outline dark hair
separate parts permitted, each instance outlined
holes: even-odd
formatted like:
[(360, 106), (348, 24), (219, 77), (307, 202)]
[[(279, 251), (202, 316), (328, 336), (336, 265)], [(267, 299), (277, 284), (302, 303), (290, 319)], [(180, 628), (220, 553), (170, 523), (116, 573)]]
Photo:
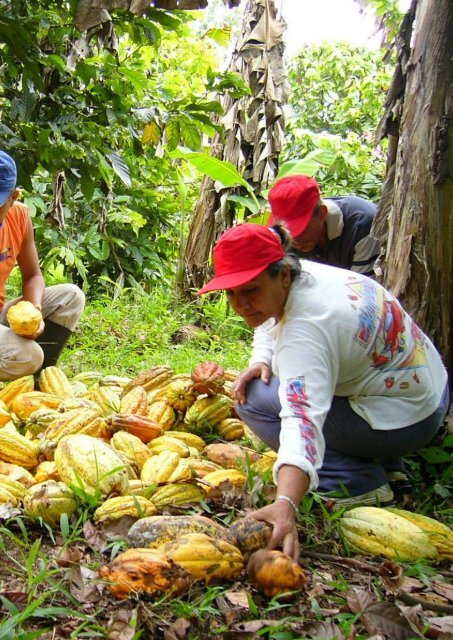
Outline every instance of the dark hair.
[(279, 238), (286, 255), (280, 260), (272, 263), (267, 267), (266, 271), (271, 278), (276, 278), (284, 266), (288, 266), (290, 270), (291, 282), (302, 273), (302, 269), (300, 261), (296, 254), (291, 250), (292, 242), (292, 236), (284, 223), (279, 223), (269, 228), (279, 237)]

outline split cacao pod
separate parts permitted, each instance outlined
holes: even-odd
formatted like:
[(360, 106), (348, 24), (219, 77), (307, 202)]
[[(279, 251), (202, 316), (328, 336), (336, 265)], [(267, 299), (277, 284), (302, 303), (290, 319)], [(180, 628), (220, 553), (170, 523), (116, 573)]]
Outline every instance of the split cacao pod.
[(182, 595), (188, 591), (192, 583), (192, 579), (189, 573), (168, 557), (156, 550), (141, 548), (127, 550), (116, 557), (109, 566), (105, 566), (100, 569), (100, 575), (108, 584), (108, 589), (117, 599), (122, 600), (134, 594), (145, 593), (151, 596), (159, 596), (167, 594), (174, 596)]
[(299, 591), (304, 588), (307, 582), (307, 578), (303, 570), (297, 562), (287, 555), (277, 550), (260, 549), (252, 554), (247, 565), (247, 573), (252, 584), (267, 598), (272, 598), (290, 592)]

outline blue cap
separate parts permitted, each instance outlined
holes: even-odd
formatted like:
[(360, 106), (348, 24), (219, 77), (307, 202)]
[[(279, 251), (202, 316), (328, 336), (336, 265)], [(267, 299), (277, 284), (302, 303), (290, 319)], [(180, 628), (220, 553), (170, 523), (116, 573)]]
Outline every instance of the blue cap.
[(0, 150), (0, 207), (4, 204), (10, 195), (15, 190), (17, 179), (17, 171), (15, 161), (5, 152)]

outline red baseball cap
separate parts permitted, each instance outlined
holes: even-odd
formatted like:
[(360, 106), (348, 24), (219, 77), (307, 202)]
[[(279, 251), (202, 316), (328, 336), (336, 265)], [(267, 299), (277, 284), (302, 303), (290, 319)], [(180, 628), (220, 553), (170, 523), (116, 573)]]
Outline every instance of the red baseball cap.
[(211, 280), (201, 289), (196, 293), (199, 295), (216, 290), (228, 289), (243, 285), (262, 273), (271, 263), (281, 260), (285, 254), (280, 239), (276, 233), (270, 229), (261, 225), (252, 223), (244, 223), (229, 229), (222, 234), (213, 251), (213, 257), (215, 277)]
[(269, 191), (268, 196), (268, 200), (271, 207), (271, 213), (267, 222), (267, 226), (271, 226), (281, 221), (285, 222), (288, 229), (294, 238), (300, 235), (306, 228), (311, 220), (314, 208), (321, 198), (318, 183), (313, 178), (303, 175), (290, 175), (282, 178), (277, 181)]

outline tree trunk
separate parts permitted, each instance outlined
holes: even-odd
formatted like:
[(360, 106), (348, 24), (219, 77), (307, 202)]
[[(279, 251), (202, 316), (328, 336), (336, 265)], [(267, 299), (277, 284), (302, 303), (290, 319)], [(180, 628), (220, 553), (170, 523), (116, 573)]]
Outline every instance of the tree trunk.
[(402, 28), (399, 46), (399, 64), (387, 103), (387, 108), (380, 134), (390, 136), (390, 149), (387, 176), (374, 230), (386, 244), (384, 260), (384, 285), (398, 297), (406, 309), (436, 344), (451, 375), (453, 371), (453, 136), (453, 64), (452, 60), (453, 24), (453, 3), (449, 0), (419, 0), (414, 2)]

